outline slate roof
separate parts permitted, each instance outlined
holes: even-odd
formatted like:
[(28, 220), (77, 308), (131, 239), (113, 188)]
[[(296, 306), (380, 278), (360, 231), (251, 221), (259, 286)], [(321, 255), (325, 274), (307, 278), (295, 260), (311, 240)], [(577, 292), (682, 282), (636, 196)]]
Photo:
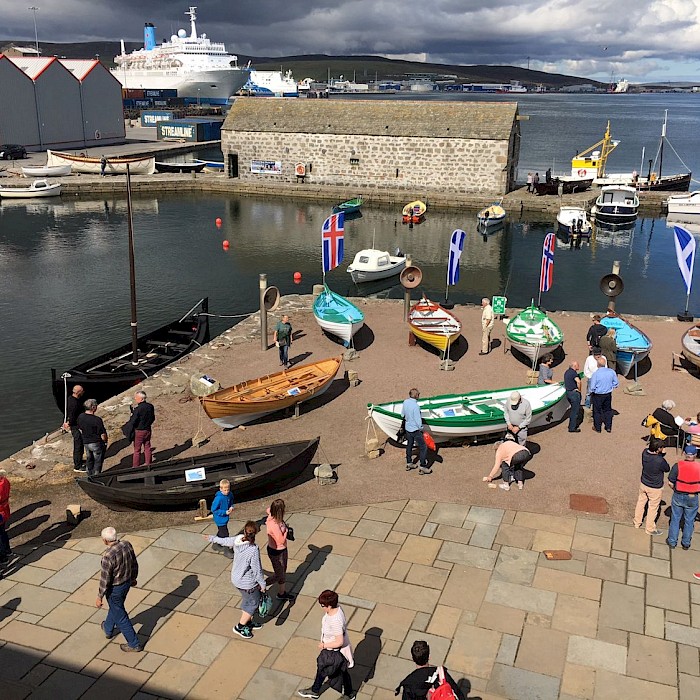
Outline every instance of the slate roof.
[(374, 99), (354, 100), (310, 99), (298, 98), (280, 99), (253, 97), (237, 97), (222, 127), (224, 131), (249, 132), (303, 133), (349, 135), (392, 136), (497, 140), (508, 140), (517, 112), (517, 102), (477, 102)]

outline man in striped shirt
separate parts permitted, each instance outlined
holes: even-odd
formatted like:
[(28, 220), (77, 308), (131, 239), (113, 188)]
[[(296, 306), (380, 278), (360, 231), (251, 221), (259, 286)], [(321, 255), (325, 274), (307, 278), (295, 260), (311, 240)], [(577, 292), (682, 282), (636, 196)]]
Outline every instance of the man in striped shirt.
[(108, 549), (102, 554), (100, 581), (96, 605), (97, 609), (103, 607), (103, 599), (106, 598), (109, 605), (109, 609), (106, 620), (101, 625), (107, 639), (111, 639), (119, 630), (124, 636), (127, 642), (119, 646), (123, 652), (142, 652), (143, 648), (138, 639), (132, 624), (125, 609), (125, 601), (131, 586), (137, 586), (138, 564), (132, 545), (128, 542), (119, 540), (116, 531), (113, 527), (105, 527), (101, 533), (102, 540)]

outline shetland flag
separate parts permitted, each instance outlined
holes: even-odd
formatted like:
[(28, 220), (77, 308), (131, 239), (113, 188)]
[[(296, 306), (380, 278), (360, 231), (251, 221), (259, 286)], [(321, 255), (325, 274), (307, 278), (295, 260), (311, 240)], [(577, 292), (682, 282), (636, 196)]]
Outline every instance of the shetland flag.
[(684, 228), (680, 226), (674, 226), (674, 237), (678, 264), (680, 271), (685, 283), (688, 295), (690, 295), (696, 247), (696, 242), (693, 236)]
[(458, 229), (453, 232), (451, 238), (448, 265), (447, 274), (447, 285), (454, 285), (458, 283), (460, 271), (459, 265), (466, 234), (463, 230)]
[(343, 261), (344, 249), (344, 213), (341, 212), (333, 214), (326, 219), (323, 225), (322, 232), (323, 273), (326, 273), (338, 266)]
[(541, 266), (540, 283), (540, 292), (545, 292), (549, 291), (552, 285), (553, 279), (554, 252), (555, 240), (555, 235), (552, 231), (546, 234), (543, 245), (543, 250)]

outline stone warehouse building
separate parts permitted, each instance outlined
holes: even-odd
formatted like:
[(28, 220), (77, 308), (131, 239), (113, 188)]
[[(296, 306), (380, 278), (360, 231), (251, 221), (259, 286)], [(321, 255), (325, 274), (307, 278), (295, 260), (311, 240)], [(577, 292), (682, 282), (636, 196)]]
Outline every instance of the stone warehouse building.
[(365, 191), (369, 188), (467, 193), (503, 194), (513, 189), (519, 155), (520, 137), (517, 102), (502, 103), (441, 101), (266, 99), (236, 98), (222, 129), (222, 146), (229, 176), (248, 181), (297, 182), (303, 174), (305, 183), (347, 187), (349, 191)]

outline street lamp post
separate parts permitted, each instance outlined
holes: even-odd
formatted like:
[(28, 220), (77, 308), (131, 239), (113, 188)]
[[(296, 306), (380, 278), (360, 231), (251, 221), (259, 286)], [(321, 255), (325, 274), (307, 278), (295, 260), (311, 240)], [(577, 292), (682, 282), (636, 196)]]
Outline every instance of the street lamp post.
[(29, 11), (32, 11), (33, 15), (34, 28), (35, 34), (35, 46), (38, 57), (39, 55), (39, 50), (38, 37), (36, 17), (37, 11), (41, 8), (34, 6), (28, 8)]

